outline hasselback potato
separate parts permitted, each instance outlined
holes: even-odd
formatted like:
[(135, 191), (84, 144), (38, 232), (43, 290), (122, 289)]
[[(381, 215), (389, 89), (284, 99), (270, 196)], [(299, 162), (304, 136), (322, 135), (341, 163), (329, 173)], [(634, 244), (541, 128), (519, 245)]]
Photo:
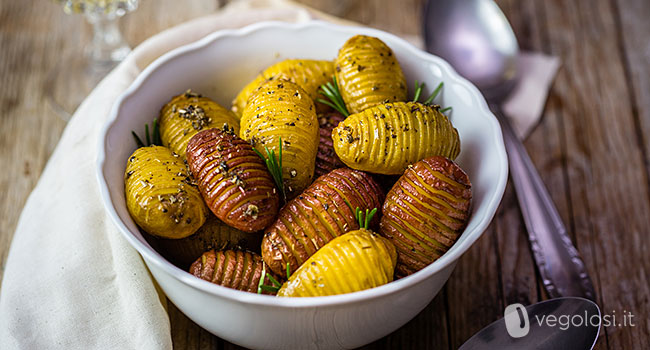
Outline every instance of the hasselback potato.
[(239, 116), (241, 116), (249, 98), (261, 84), (270, 79), (275, 80), (287, 80), (295, 83), (305, 90), (309, 97), (314, 101), (317, 112), (321, 113), (329, 110), (329, 106), (320, 103), (316, 103), (316, 98), (322, 98), (318, 91), (321, 85), (331, 80), (334, 73), (334, 63), (331, 61), (300, 59), (287, 59), (268, 67), (252, 81), (244, 87), (233, 101), (232, 106), (232, 110)]
[(401, 68), (391, 49), (378, 38), (361, 35), (356, 35), (348, 40), (341, 48), (335, 61), (336, 76), (341, 94), (349, 112), (353, 114), (382, 103), (402, 101), (407, 100), (407, 91), (406, 82)]
[(335, 169), (346, 166), (337, 156), (334, 149), (331, 135), (333, 130), (345, 117), (337, 112), (331, 112), (318, 116), (319, 122), (319, 132), (320, 138), (316, 160), (314, 177), (319, 177)]
[(336, 237), (352, 230), (359, 229), (359, 225), (351, 208), (358, 207), (362, 210), (380, 208), (384, 197), (383, 193), (376, 182), (366, 173), (345, 168), (340, 168), (320, 177), (300, 195), (286, 204), (280, 212), (276, 221), (267, 229), (262, 241), (262, 255), (266, 263), (276, 274), (281, 275), (289, 262), (290, 270), (294, 271), (319, 249)]
[(225, 250), (234, 249), (245, 250), (259, 253), (261, 244), (262, 233), (250, 233), (239, 230), (227, 225), (213, 215), (208, 213), (205, 223), (194, 234), (182, 239), (166, 239), (160, 238), (155, 240), (156, 249), (169, 261), (179, 267), (186, 269), (204, 252), (211, 250)]
[(187, 161), (191, 171), (208, 206), (214, 214), (228, 225), (247, 232), (253, 232), (261, 230), (273, 222), (278, 211), (279, 201), (274, 182), (263, 161), (255, 152), (250, 144), (236, 136), (232, 130), (224, 128), (224, 130), (210, 129), (199, 132), (189, 141), (187, 149)]
[(455, 159), (460, 151), (460, 141), (458, 133), (446, 116), (439, 111), (437, 106), (430, 106), (416, 102), (398, 102), (379, 105), (375, 107), (367, 109), (360, 113), (351, 115), (335, 128), (332, 135), (335, 150), (340, 159), (348, 166), (355, 169), (382, 174), (401, 174), (407, 166), (424, 158), (437, 155)]
[(471, 184), (468, 177), (459, 166), (447, 158), (436, 156), (419, 161), (409, 168), (388, 193), (383, 208), (383, 214), (380, 225), (380, 233), (394, 243), (398, 252), (398, 261), (395, 275), (402, 277), (418, 271), (442, 256), (456, 241), (464, 229), (470, 216), (471, 192)]
[[(235, 250), (218, 251), (210, 250), (197, 259), (191, 266), (189, 271), (192, 275), (215, 284), (230, 288), (253, 293), (257, 293), (259, 283), (262, 273), (264, 263), (259, 255), (254, 253)], [(270, 285), (271, 281), (266, 277), (264, 284)]]
[(284, 182), (284, 187), (288, 197), (292, 198), (299, 193), (312, 182), (318, 145), (318, 130), (319, 126), (312, 100), (302, 88), (292, 82), (271, 80), (262, 84), (250, 98), (242, 116), (240, 136), (244, 139), (250, 141), (262, 154), (266, 153), (264, 147), (274, 151), (277, 156), (279, 152), (279, 140), (282, 139), (282, 152), (283, 156), (282, 171)]
[(187, 237), (197, 231), (205, 221), (207, 210), (199, 192), (192, 182), (183, 160), (165, 147), (159, 146), (139, 147), (128, 159), (125, 174), (125, 194), (128, 211), (138, 226), (148, 233), (157, 236), (176, 239)]
[(188, 91), (172, 98), (161, 110), (159, 119), (160, 129), (160, 134), (163, 145), (169, 148), (174, 152), (185, 158), (186, 148), (189, 141), (195, 134), (204, 129), (215, 128), (221, 128), (226, 124), (231, 127), (238, 133), (239, 129), (239, 122), (237, 117), (230, 111), (208, 98), (200, 95), (188, 90)]
[(384, 238), (366, 229), (352, 231), (334, 239), (313, 255), (296, 271), (289, 278), (280, 289), (277, 295), (281, 297), (304, 297), (323, 296), (349, 293), (376, 287), (392, 281), (397, 257), (394, 245)]

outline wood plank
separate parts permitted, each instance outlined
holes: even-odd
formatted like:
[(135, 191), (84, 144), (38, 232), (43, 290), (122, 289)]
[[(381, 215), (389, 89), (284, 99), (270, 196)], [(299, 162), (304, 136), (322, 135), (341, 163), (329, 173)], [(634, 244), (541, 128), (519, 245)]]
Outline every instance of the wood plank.
[(0, 205), (0, 275), (4, 272), (6, 257), (18, 218), (29, 193), (36, 183), (66, 124), (54, 115), (43, 102), (44, 96), (41, 86), (51, 67), (49, 56), (41, 53), (59, 50), (67, 52), (78, 48), (76, 40), (64, 40), (65, 34), (61, 25), (64, 15), (56, 5), (50, 3), (22, 2), (1, 2), (0, 7), (0, 73), (3, 85), (0, 96), (0, 159), (3, 165), (3, 170), (0, 174), (0, 188), (3, 194), (3, 200)]
[(483, 235), (465, 254), (459, 261), (457, 266), (446, 286), (448, 305), (448, 312), (450, 341), (449, 348), (456, 349), (476, 332), (501, 317), (504, 309), (502, 281), (499, 273), (500, 269), (500, 257), (497, 253), (498, 245), (498, 238), (496, 234), (496, 222), (493, 222)]
[[(599, 301), (604, 313), (631, 311), (647, 320), (649, 305), (647, 296), (650, 292), (647, 229), (650, 224), (647, 175), (642, 150), (634, 139), (636, 127), (629, 99), (629, 84), (625, 77), (625, 63), (621, 54), (615, 16), (610, 1), (603, 0), (590, 2), (548, 1), (539, 3), (544, 13), (551, 51), (562, 57), (564, 68), (559, 74), (553, 98), (561, 102), (567, 160), (567, 173), (570, 186), (569, 193), (573, 210), (577, 244), (584, 256), (590, 273), (598, 284)], [(645, 327), (609, 327), (604, 329), (607, 343), (612, 348), (649, 348), (649, 329)]]
[(612, 1), (612, 9), (618, 15), (615, 20), (619, 38), (619, 49), (625, 61), (624, 72), (630, 88), (629, 100), (635, 120), (636, 132), (636, 140), (643, 148), (644, 159), (647, 172), (647, 178), (650, 178), (650, 130), (650, 41), (648, 37), (650, 30), (650, 2), (643, 0)]
[(447, 303), (446, 288), (444, 288), (425, 309), (412, 320), (398, 330), (387, 336), (375, 342), (361, 348), (365, 350), (394, 349), (411, 349), (415, 350), (438, 349), (445, 349), (449, 347), (448, 330), (447, 317)]
[(320, 0), (299, 0), (295, 2), (301, 3), (327, 13), (360, 23), (365, 25), (399, 34), (415, 35), (419, 35), (421, 32), (422, 15), (421, 11), (425, 2), (424, 0), (402, 0), (398, 1), (380, 0), (340, 0), (336, 1)]

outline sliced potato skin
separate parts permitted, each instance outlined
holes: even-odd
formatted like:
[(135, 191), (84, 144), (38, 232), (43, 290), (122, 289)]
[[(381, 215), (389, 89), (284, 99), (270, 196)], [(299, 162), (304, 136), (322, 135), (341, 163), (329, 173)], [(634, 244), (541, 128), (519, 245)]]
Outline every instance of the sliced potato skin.
[(308, 297), (334, 295), (354, 292), (372, 288), (391, 282), (393, 278), (397, 255), (395, 248), (391, 242), (369, 230), (362, 229), (349, 232), (332, 240), (312, 256), (295, 272), (288, 279), (279, 290), (277, 296), (282, 297)]
[(317, 113), (321, 113), (331, 110), (329, 106), (316, 102), (316, 98), (325, 98), (318, 92), (321, 85), (329, 82), (334, 74), (334, 63), (330, 61), (302, 59), (287, 59), (272, 65), (267, 68), (241, 90), (232, 103), (232, 111), (240, 117), (241, 116), (249, 98), (261, 84), (268, 80), (288, 80), (302, 87), (312, 100), (314, 101)]
[(387, 238), (396, 246), (398, 253), (398, 261), (396, 269), (396, 276), (401, 277), (417, 272), (440, 257), (454, 244), (465, 228), (469, 219), (472, 194), (469, 178), (457, 164), (444, 157), (435, 156), (421, 160), (408, 169), (389, 192), (383, 207), (383, 214), (380, 225), (380, 234)]
[(337, 112), (330, 112), (318, 116), (319, 122), (319, 132), (320, 138), (316, 160), (315, 171), (315, 177), (319, 177), (335, 169), (346, 166), (337, 156), (334, 149), (331, 135), (333, 130), (345, 117)]
[(255, 152), (250, 144), (236, 136), (232, 130), (207, 129), (200, 132), (193, 137), (188, 144), (187, 153), (187, 161), (206, 203), (214, 215), (230, 226), (246, 232), (253, 232), (261, 230), (273, 222), (278, 211), (279, 205), (279, 199), (272, 177), (263, 161)]
[(207, 209), (197, 188), (193, 185), (186, 166), (181, 158), (171, 152), (168, 148), (160, 146), (139, 147), (128, 159), (125, 173), (125, 195), (128, 209), (131, 216), (138, 225), (146, 232), (156, 236), (174, 239), (184, 238), (194, 233), (202, 226), (206, 219)]
[[(266, 231), (262, 241), (262, 255), (265, 261), (274, 272), (279, 275), (285, 274), (287, 263), (291, 264), (289, 270), (294, 271), (318, 250), (334, 238), (352, 230), (359, 229), (353, 210), (349, 207), (346, 201), (354, 208), (358, 207), (362, 210), (380, 208), (383, 201), (384, 195), (379, 186), (369, 174), (342, 167), (320, 177), (300, 195), (286, 204), (281, 210), (276, 221)], [(378, 220), (379, 212), (372, 221)]]
[(155, 240), (156, 250), (161, 253), (164, 257), (175, 265), (183, 269), (187, 269), (203, 252), (210, 250), (224, 250), (235, 249), (249, 251), (259, 253), (261, 244), (262, 232), (257, 232), (251, 233), (242, 231), (225, 224), (214, 215), (208, 213), (205, 223), (194, 234), (182, 239), (167, 239), (159, 238)]
[(388, 175), (399, 175), (410, 165), (424, 158), (437, 155), (453, 159), (457, 157), (460, 151), (460, 139), (457, 131), (446, 116), (440, 112), (436, 106), (430, 106), (415, 102), (398, 102), (379, 105), (348, 117), (334, 129), (332, 135), (335, 151), (343, 163), (352, 168), (369, 172)]
[(341, 94), (348, 110), (351, 114), (358, 113), (366, 109), (382, 103), (403, 101), (407, 101), (407, 90), (405, 78), (399, 63), (390, 48), (378, 38), (361, 35), (356, 35), (348, 40), (341, 48), (335, 61), (336, 76)]
[(232, 112), (206, 97), (200, 95), (188, 90), (188, 91), (172, 98), (161, 110), (159, 119), (161, 139), (164, 145), (185, 159), (185, 155), (188, 142), (195, 134), (204, 129), (215, 128), (223, 128), (224, 123), (238, 132), (239, 130), (239, 120)]
[(288, 198), (292, 198), (299, 193), (312, 182), (318, 145), (319, 126), (312, 100), (302, 88), (292, 82), (271, 80), (262, 84), (250, 98), (242, 116), (241, 123), (240, 137), (252, 143), (262, 154), (266, 155), (264, 147), (275, 151), (276, 157), (279, 153), (279, 140), (282, 139), (282, 152), (283, 156), (282, 169), (285, 190)]
[[(253, 293), (257, 293), (259, 283), (262, 273), (264, 263), (259, 255), (254, 253), (235, 250), (218, 251), (210, 250), (201, 255), (190, 267), (189, 272), (193, 275), (209, 282), (229, 288)], [(267, 276), (264, 284), (272, 285), (270, 280)], [(267, 291), (263, 294), (270, 294)]]

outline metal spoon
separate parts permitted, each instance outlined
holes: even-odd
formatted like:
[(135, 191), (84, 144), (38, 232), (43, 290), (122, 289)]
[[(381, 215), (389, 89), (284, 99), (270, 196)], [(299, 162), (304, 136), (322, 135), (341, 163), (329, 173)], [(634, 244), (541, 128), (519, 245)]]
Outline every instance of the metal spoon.
[(503, 13), (492, 0), (429, 0), (425, 6), (424, 31), (427, 50), (445, 59), (462, 75), (474, 83), (486, 97), (491, 109), (500, 122), (509, 159), (511, 175), (527, 230), (534, 257), (545, 287), (550, 297), (579, 296), (594, 300), (596, 295), (582, 260), (567, 234), (566, 229), (541, 179), (525, 149), (502, 112), (500, 105), (516, 85), (518, 45), (512, 29)]
[(502, 350), (515, 349), (570, 349), (581, 350), (592, 349), (598, 337), (601, 321), (600, 311), (597, 305), (588, 299), (568, 297), (548, 300), (524, 308), (519, 305), (512, 305), (511, 312), (506, 308), (505, 317), (494, 322), (477, 333), (461, 346), (459, 350), (475, 350), (498, 349)]

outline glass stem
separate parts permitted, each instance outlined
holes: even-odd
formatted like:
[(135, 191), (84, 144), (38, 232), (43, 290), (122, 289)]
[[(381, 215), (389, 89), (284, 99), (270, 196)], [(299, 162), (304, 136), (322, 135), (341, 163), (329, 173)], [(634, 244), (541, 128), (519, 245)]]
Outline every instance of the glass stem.
[(115, 14), (93, 13), (86, 13), (87, 21), (93, 25), (93, 39), (86, 48), (86, 52), (91, 62), (91, 66), (102, 67), (111, 67), (115, 65), (125, 58), (131, 50), (129, 46), (123, 37), (117, 23), (118, 18)]

